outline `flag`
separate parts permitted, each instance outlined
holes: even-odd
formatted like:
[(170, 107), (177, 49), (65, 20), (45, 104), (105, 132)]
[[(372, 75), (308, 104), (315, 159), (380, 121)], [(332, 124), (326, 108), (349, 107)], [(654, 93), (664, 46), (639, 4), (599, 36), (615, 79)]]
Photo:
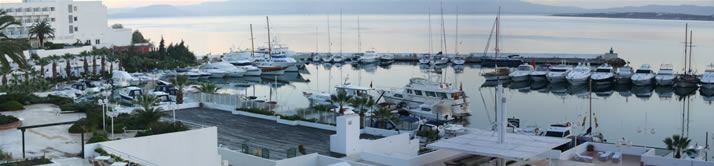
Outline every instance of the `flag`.
[(585, 126), (586, 121), (587, 117), (584, 117), (583, 122), (581, 126)]
[(459, 87), (460, 91), (463, 91), (463, 83), (461, 81), (460, 85), (460, 89)]
[(536, 64), (535, 60), (533, 60), (532, 59), (531, 64), (535, 69), (536, 65)]
[(440, 84), (440, 88), (443, 88), (443, 84)]
[(599, 126), (598, 122), (597, 117), (594, 117), (595, 123), (595, 127), (597, 128)]
[(373, 88), (373, 85), (371, 80), (370, 84), (370, 88)]

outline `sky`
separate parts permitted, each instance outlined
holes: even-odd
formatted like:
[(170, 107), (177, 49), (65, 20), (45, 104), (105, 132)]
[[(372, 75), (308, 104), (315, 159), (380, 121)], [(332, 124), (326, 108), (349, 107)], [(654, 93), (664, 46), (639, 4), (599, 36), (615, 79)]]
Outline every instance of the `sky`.
[[(541, 4), (561, 6), (571, 6), (592, 9), (631, 6), (641, 6), (653, 4), (664, 5), (691, 5), (710, 6), (714, 6), (714, 0), (524, 0), (526, 1)], [(212, 1), (226, 1), (224, 0), (101, 0), (110, 8), (115, 8), (136, 7), (161, 4), (184, 5), (199, 4), (197, 3)], [(0, 0), (0, 2), (21, 2), (21, 0)], [(403, 0), (408, 1), (410, 0)]]

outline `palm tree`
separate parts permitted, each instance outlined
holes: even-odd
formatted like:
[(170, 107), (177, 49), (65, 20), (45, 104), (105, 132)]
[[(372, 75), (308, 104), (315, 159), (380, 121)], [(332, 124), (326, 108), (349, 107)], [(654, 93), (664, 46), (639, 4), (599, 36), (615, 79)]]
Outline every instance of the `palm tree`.
[(40, 48), (44, 48), (44, 42), (46, 38), (48, 39), (52, 39), (55, 37), (54, 34), (54, 29), (45, 21), (41, 21), (43, 22), (38, 23), (31, 27), (31, 28), (29, 32), (31, 38), (38, 38), (40, 42)]
[(376, 116), (380, 121), (380, 128), (385, 128), (387, 123), (387, 120), (392, 119), (394, 115), (389, 109), (380, 107), (380, 108), (376, 109), (378, 110), (374, 112), (374, 116)]
[(105, 72), (105, 60), (106, 54), (100, 55), (101, 57), (101, 69), (100, 71), (103, 76)]
[(155, 123), (159, 121), (161, 117), (167, 116), (167, 114), (159, 107), (150, 107), (147, 109), (138, 109), (134, 111), (137, 113), (137, 120), (138, 120), (143, 123), (142, 124), (147, 126), (151, 124)]
[(64, 58), (66, 62), (65, 71), (67, 76), (67, 80), (71, 80), (72, 79), (71, 66), (70, 62), (74, 57), (74, 55), (68, 53), (61, 57)]
[(87, 60), (87, 56), (89, 56), (89, 53), (87, 51), (83, 51), (85, 52), (80, 53), (80, 55), (83, 59), (83, 68), (84, 70), (83, 75), (85, 78), (86, 79), (89, 73), (89, 68)]
[(156, 96), (148, 94), (143, 94), (139, 96), (138, 96), (134, 102), (133, 100), (133, 104), (140, 105), (144, 110), (148, 110), (153, 107), (156, 106), (158, 99)]
[(52, 62), (52, 75), (53, 81), (56, 81), (57, 73), (57, 61), (59, 58), (58, 56), (54, 55), (53, 55), (49, 58)]
[(40, 74), (41, 78), (44, 78), (45, 74), (44, 66), (48, 65), (50, 60), (49, 61), (49, 57), (44, 57), (46, 58), (40, 58), (38, 61), (38, 65), (40, 65)]
[(10, 74), (10, 69), (7, 69), (3, 67), (4, 68), (0, 68), (0, 73), (2, 73), (2, 84), (3, 86), (7, 86), (7, 78), (6, 76), (9, 72)]
[(349, 102), (352, 98), (354, 96), (348, 96), (345, 91), (341, 91), (337, 93), (339, 94), (333, 95), (331, 95), (329, 100), (327, 101), (331, 103), (331, 104), (335, 104), (339, 105), (339, 109), (340, 115), (344, 115), (344, 111), (343, 106)]
[(97, 52), (93, 52), (92, 55), (92, 75), (96, 75), (97, 69), (96, 55), (98, 54)]
[(29, 66), (22, 67), (21, 70), (23, 71), (24, 75), (24, 80), (25, 82), (30, 81), (29, 77), (31, 73), (35, 71), (33, 67), (28, 65)]
[(350, 104), (354, 107), (358, 109), (360, 118), (360, 125), (363, 126), (364, 126), (364, 121), (365, 115), (367, 112), (367, 108), (366, 110), (365, 106), (370, 98), (363, 96), (364, 97), (355, 98), (352, 100), (351, 100)]
[(176, 104), (183, 104), (183, 88), (188, 82), (188, 77), (185, 75), (178, 75), (174, 78), (169, 79), (170, 82), (178, 88), (177, 98), (176, 99)]
[(683, 152), (688, 155), (691, 155), (697, 152), (693, 149), (687, 149), (691, 141), (691, 139), (677, 135), (673, 135), (672, 137), (668, 137), (663, 141), (666, 145), (668, 150), (671, 150), (675, 152), (675, 158), (681, 158), (681, 153)]
[[(8, 38), (4, 33), (0, 33), (0, 56), (3, 58), (0, 58), (0, 64), (5, 70), (10, 70), (10, 65), (9, 60), (11, 60), (15, 63), (22, 67), (28, 65), (24, 58), (23, 51), (30, 46), (25, 42)], [(13, 16), (7, 15), (5, 11), (0, 11), (0, 32), (4, 31), (5, 28), (12, 25), (20, 25), (20, 23), (15, 20)]]
[[(217, 92), (220, 88), (215, 85), (216, 84), (210, 83), (202, 83), (200, 87), (197, 89), (201, 92), (201, 96), (205, 93), (208, 94), (213, 94)], [(201, 106), (203, 105), (202, 100), (203, 97), (201, 97), (200, 101)]]

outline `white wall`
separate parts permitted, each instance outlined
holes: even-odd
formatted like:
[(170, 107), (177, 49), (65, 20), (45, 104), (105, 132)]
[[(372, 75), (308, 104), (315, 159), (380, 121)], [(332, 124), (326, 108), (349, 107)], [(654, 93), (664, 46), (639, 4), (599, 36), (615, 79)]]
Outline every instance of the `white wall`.
[(318, 154), (316, 153), (312, 153), (310, 154), (304, 155), (286, 159), (281, 160), (277, 161), (276, 162), (278, 166), (312, 166), (317, 165), (318, 158), (317, 160)]
[(258, 157), (253, 155), (242, 153), (228, 149), (224, 148), (218, 148), (219, 153), (223, 159), (228, 161), (230, 165), (235, 166), (276, 166), (277, 164), (274, 160), (264, 159), (266, 158)]
[(409, 133), (403, 133), (403, 134), (386, 137), (380, 139), (374, 140), (365, 140), (367, 139), (360, 140), (359, 144), (362, 152), (369, 152), (387, 154), (398, 154), (405, 155), (410, 157), (414, 157), (418, 155), (419, 145), (419, 140), (415, 139), (411, 140), (409, 138)]
[[(216, 166), (220, 165), (221, 158), (217, 149), (217, 127), (207, 127), (209, 128), (196, 129), (187, 131), (141, 137), (125, 139), (113, 141), (97, 143), (101, 147), (108, 147), (129, 155), (160, 165), (183, 166), (193, 166), (197, 165), (212, 166)], [(93, 144), (86, 146), (88, 150)]]
[(30, 57), (31, 53), (33, 52), (37, 54), (38, 56), (42, 58), (47, 57), (53, 55), (61, 56), (67, 54), (67, 53), (76, 55), (81, 53), (85, 51), (92, 51), (93, 47), (91, 46), (84, 46), (80, 47), (68, 48), (63, 49), (45, 50), (32, 50), (32, 52), (28, 51), (23, 52), (26, 57)]
[(336, 130), (337, 128), (336, 134), (330, 136), (330, 151), (347, 155), (351, 155), (359, 153), (361, 147), (359, 138), (360, 134), (360, 119), (358, 115), (346, 115), (337, 117), (336, 123), (337, 125)]

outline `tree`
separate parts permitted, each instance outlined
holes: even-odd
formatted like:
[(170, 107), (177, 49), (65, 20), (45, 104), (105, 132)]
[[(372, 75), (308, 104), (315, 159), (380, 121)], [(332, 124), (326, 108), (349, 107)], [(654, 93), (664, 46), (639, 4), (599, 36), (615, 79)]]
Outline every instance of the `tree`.
[(166, 55), (167, 51), (165, 47), (164, 40), (163, 36), (162, 36), (160, 41), (159, 48), (159, 57), (164, 57)]
[(671, 137), (665, 138), (665, 140), (663, 141), (666, 145), (668, 150), (671, 150), (675, 152), (675, 158), (681, 158), (681, 154), (682, 152), (688, 155), (691, 155), (697, 152), (693, 149), (687, 149), (691, 141), (689, 138), (680, 136), (678, 135), (674, 135)]
[(100, 65), (101, 63), (101, 69), (100, 71), (103, 76), (105, 72), (105, 60), (106, 54), (102, 54), (104, 55), (99, 55), (101, 56), (101, 60)]
[(140, 31), (138, 30), (137, 30), (133, 32), (132, 37), (132, 44), (137, 43), (148, 43), (148, 40), (144, 38), (144, 37)]
[(54, 30), (51, 26), (50, 24), (45, 21), (36, 24), (32, 26), (29, 32), (31, 38), (37, 38), (40, 42), (40, 48), (44, 48), (44, 43), (45, 39), (54, 39)]
[(360, 125), (363, 126), (364, 126), (364, 122), (365, 114), (367, 113), (367, 109), (365, 107), (369, 99), (368, 97), (364, 96), (363, 97), (353, 98), (350, 103), (353, 106), (351, 107), (355, 107), (359, 112), (360, 120)]
[(11, 70), (4, 68), (0, 68), (0, 73), (2, 73), (2, 84), (3, 86), (7, 86), (7, 77), (6, 75), (11, 72), (9, 71)]
[(96, 55), (98, 54), (97, 52), (93, 52), (92, 55), (92, 75), (96, 75), (97, 69)]
[(176, 99), (176, 104), (183, 104), (183, 88), (188, 82), (188, 77), (185, 75), (178, 75), (174, 78), (169, 79), (170, 82), (178, 88), (177, 98)]
[(139, 120), (144, 125), (149, 125), (157, 122), (161, 119), (160, 118), (168, 115), (159, 107), (150, 107), (147, 109), (138, 109), (134, 111), (137, 113), (137, 120)]
[(86, 79), (89, 73), (89, 68), (87, 58), (88, 55), (89, 57), (89, 53), (87, 51), (83, 51), (85, 52), (80, 53), (80, 55), (83, 59), (83, 67), (84, 71), (83, 74)]
[(49, 57), (44, 57), (46, 58), (40, 58), (38, 61), (38, 65), (40, 65), (40, 74), (41, 78), (44, 78), (45, 74), (45, 70), (44, 66), (48, 65), (50, 60), (49, 61)]
[[(26, 49), (30, 46), (25, 42), (18, 40), (8, 38), (4, 33), (0, 33), (0, 65), (2, 65), (2, 68), (9, 71), (10, 69), (10, 60), (22, 67), (26, 66), (27, 64), (24, 57), (23, 52)], [(16, 21), (13, 16), (7, 15), (5, 11), (0, 11), (0, 32), (3, 32), (8, 26), (15, 25), (20, 25), (20, 23)]]
[(74, 55), (68, 53), (66, 54), (61, 58), (64, 58), (66, 62), (65, 71), (66, 71), (67, 79), (67, 80), (71, 80), (72, 79), (71, 66), (70, 62), (74, 57)]
[(394, 114), (389, 109), (380, 107), (374, 112), (374, 116), (375, 116), (380, 120), (379, 125), (380, 123), (380, 128), (386, 128), (387, 120), (389, 120), (393, 118)]
[(139, 96), (138, 96), (134, 102), (133, 100), (133, 104), (141, 106), (144, 110), (148, 110), (153, 107), (157, 105), (158, 99), (156, 96), (148, 94), (143, 94)]
[(7, 152), (4, 152), (0, 147), (0, 161), (9, 161), (13, 159), (13, 157), (11, 153)]
[(50, 56), (50, 58), (52, 61), (52, 75), (53, 81), (56, 81), (57, 73), (57, 61), (59, 58), (59, 57), (55, 55), (51, 55), (53, 56)]
[[(202, 93), (201, 95), (202, 97), (204, 93), (209, 94), (213, 94), (217, 92), (220, 88), (215, 85), (216, 84), (210, 83), (202, 83), (198, 90)], [(203, 96), (200, 100), (201, 105), (203, 104), (202, 101)]]
[(331, 104), (335, 104), (339, 105), (339, 111), (340, 115), (344, 115), (344, 111), (343, 106), (349, 102), (352, 98), (354, 96), (350, 96), (345, 93), (347, 92), (341, 91), (337, 93), (339, 94), (333, 95), (331, 95), (329, 100), (327, 101), (331, 103)]

